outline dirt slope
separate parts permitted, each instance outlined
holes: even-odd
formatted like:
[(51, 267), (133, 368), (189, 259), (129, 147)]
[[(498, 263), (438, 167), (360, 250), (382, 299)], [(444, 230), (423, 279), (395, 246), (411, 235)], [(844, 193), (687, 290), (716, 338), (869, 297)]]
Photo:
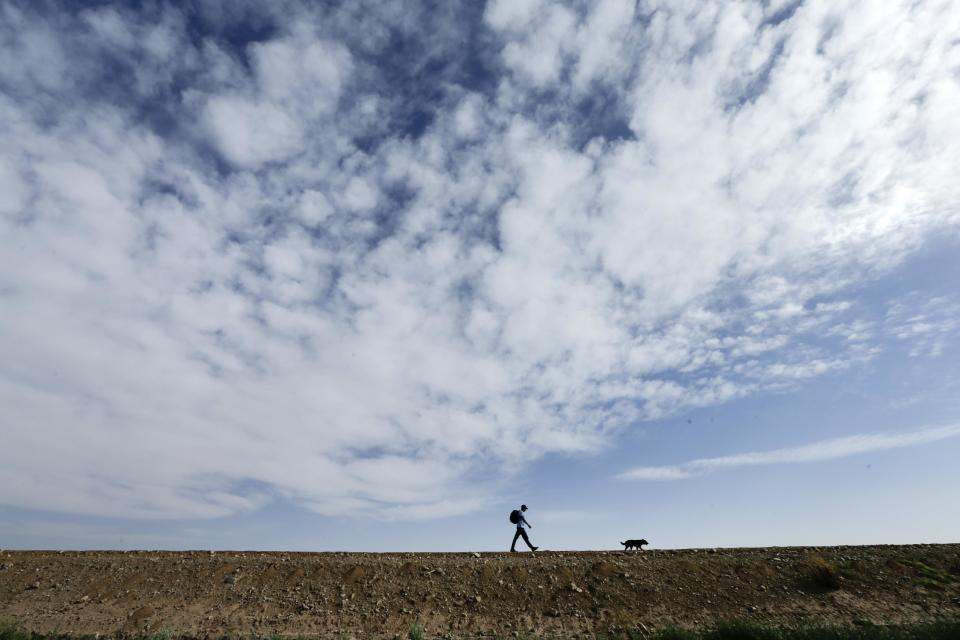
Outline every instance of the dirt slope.
[[(916, 545), (908, 546), (737, 549), (624, 552), (577, 552), (422, 554), (198, 552), (0, 552), (0, 619), (35, 631), (91, 633), (168, 631), (190, 635), (269, 634), (375, 637), (405, 636), (412, 622), (419, 622), (430, 636), (541, 635), (585, 636), (632, 627), (695, 626), (733, 617), (780, 623), (803, 621), (853, 623), (865, 620), (882, 623), (918, 622), (940, 617), (960, 618), (960, 545)], [(823, 559), (841, 575), (839, 590), (818, 586), (809, 575), (816, 558)]]

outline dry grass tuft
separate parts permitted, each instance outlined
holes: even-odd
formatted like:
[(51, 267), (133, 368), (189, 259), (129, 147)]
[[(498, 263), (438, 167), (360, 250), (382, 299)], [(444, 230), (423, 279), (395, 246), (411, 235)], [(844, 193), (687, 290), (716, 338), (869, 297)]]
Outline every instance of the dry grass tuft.
[(827, 589), (836, 590), (841, 588), (841, 577), (838, 571), (833, 565), (823, 558), (818, 556), (814, 556), (807, 559), (803, 567), (803, 574), (818, 586)]

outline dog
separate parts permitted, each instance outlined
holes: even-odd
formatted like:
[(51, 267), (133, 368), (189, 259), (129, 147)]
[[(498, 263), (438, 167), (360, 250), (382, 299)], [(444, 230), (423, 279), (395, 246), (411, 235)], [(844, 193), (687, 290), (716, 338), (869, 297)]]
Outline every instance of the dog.
[(628, 540), (624, 542), (620, 542), (621, 545), (624, 545), (624, 551), (628, 550), (632, 548), (635, 548), (642, 551), (642, 545), (649, 544), (645, 539), (635, 539), (631, 540)]

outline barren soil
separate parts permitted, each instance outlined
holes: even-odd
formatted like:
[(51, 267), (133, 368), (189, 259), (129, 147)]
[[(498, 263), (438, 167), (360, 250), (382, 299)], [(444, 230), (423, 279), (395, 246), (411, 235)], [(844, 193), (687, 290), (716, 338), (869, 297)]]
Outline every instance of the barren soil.
[[(721, 619), (741, 618), (776, 624), (815, 623), (915, 623), (940, 618), (960, 619), (960, 544), (860, 547), (669, 550), (634, 552), (438, 553), (92, 552), (0, 551), (0, 620), (37, 632), (106, 633), (148, 633), (167, 630), (176, 635), (271, 634), (375, 638), (405, 636), (412, 623), (418, 622), (429, 636), (468, 637), (495, 635), (583, 637), (631, 628), (696, 627)], [(842, 576), (837, 590), (819, 585), (810, 577), (810, 565), (822, 558)]]

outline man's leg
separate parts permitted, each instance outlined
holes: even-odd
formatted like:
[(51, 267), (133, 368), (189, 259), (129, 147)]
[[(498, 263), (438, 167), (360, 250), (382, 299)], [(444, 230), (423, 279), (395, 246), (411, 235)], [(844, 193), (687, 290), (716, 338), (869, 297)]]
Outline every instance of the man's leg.
[(513, 552), (515, 551), (515, 545), (517, 540), (522, 533), (526, 539), (526, 536), (522, 528), (517, 528), (515, 535), (512, 542), (510, 551)]
[(537, 547), (534, 547), (531, 543), (527, 534), (526, 530), (522, 528), (518, 529), (518, 534), (522, 536), (528, 547), (532, 550), (536, 550)]

